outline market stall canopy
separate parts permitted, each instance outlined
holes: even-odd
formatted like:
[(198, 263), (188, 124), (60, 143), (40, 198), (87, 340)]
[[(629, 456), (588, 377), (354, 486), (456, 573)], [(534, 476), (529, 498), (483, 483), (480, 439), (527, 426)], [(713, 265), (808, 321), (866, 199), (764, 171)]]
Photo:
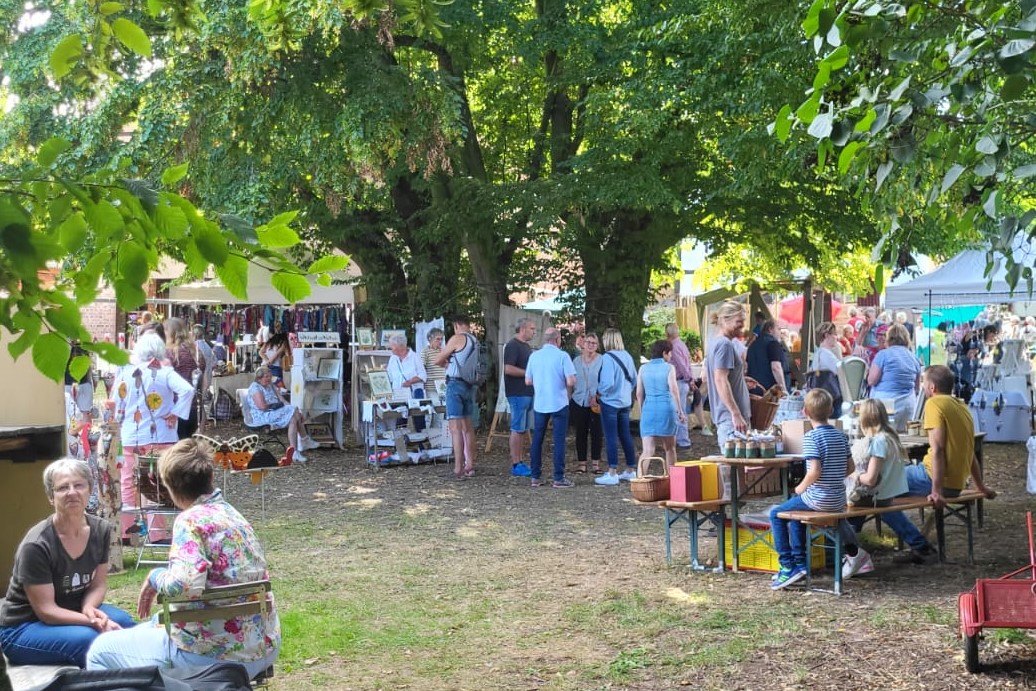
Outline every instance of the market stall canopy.
[[(786, 323), (793, 328), (801, 327), (803, 320), (803, 307), (804, 299), (802, 295), (798, 295), (784, 300), (779, 303), (778, 319)], [(835, 300), (831, 300), (831, 313), (832, 319), (836, 319), (839, 315), (842, 309), (842, 304)]]
[[(964, 250), (934, 271), (901, 285), (888, 287), (885, 292), (885, 309), (941, 307), (1010, 302), (1029, 299), (1028, 288), (1023, 278), (1019, 280), (1013, 293), (1006, 279), (1007, 269), (1002, 263), (990, 276), (986, 277), (987, 247)], [(1036, 259), (1036, 244), (1021, 236), (1015, 243), (1013, 251), (1014, 260), (1031, 267)]]
[[(209, 303), (232, 304), (277, 305), (289, 304), (286, 300), (273, 286), (271, 282), (272, 272), (254, 264), (249, 264), (247, 299), (242, 300), (232, 295), (217, 278), (176, 286), (170, 286), (169, 291), (169, 300), (185, 303)], [(310, 295), (294, 304), (355, 304), (353, 285), (335, 284), (327, 287), (317, 284), (315, 276), (306, 277), (313, 288)], [(359, 269), (351, 262), (347, 269), (332, 274), (333, 281), (337, 281), (354, 279), (360, 275)]]

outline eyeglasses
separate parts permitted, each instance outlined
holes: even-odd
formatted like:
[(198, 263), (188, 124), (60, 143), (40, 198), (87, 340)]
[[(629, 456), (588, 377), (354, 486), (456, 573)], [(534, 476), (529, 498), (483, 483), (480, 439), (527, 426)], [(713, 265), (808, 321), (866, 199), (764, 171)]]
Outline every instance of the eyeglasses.
[(70, 484), (65, 484), (54, 488), (54, 494), (65, 494), (73, 491), (79, 493), (83, 492), (89, 489), (89, 484), (85, 482), (78, 482)]

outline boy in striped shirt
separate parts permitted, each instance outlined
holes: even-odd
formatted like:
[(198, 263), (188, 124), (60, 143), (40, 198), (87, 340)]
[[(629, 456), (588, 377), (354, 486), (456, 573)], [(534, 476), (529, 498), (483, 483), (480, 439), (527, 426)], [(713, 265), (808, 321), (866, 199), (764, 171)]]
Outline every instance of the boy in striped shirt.
[(844, 510), (846, 506), (845, 479), (851, 452), (846, 436), (828, 423), (833, 405), (831, 394), (822, 389), (813, 389), (807, 393), (804, 402), (804, 411), (814, 428), (803, 436), (803, 452), (807, 465), (806, 477), (794, 489), (796, 495), (771, 510), (770, 515), (773, 543), (779, 557), (780, 569), (770, 585), (773, 590), (780, 590), (806, 577), (806, 542), (804, 525), (797, 521), (790, 521), (777, 517), (780, 512), (806, 510), (823, 512)]

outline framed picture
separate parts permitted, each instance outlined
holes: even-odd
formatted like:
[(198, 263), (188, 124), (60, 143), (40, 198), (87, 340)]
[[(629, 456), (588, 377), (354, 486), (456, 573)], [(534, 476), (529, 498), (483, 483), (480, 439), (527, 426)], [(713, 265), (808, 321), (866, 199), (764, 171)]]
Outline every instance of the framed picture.
[(370, 384), (372, 398), (386, 398), (392, 396), (392, 388), (387, 371), (372, 371), (368, 373), (368, 377)]
[(401, 336), (406, 337), (406, 333), (405, 329), (382, 329), (380, 342), (381, 348), (388, 348), (390, 339), (394, 336)]
[(320, 359), (317, 371), (317, 377), (323, 379), (338, 379), (341, 371), (341, 359), (334, 357)]
[(328, 411), (335, 409), (335, 391), (322, 391), (314, 393), (313, 405), (314, 409)]
[(317, 441), (334, 441), (330, 426), (326, 424), (321, 424), (307, 423), (307, 430), (312, 438)]
[(358, 328), (356, 334), (358, 346), (362, 348), (373, 348), (375, 344), (374, 341), (374, 330), (370, 328)]

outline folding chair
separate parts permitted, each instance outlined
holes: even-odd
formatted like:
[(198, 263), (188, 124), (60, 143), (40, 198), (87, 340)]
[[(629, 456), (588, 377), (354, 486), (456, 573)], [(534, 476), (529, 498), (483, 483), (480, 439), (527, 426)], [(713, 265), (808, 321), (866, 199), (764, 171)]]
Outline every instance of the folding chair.
[[(206, 588), (200, 595), (169, 598), (159, 594), (158, 603), (163, 607), (159, 615), (159, 622), (165, 626), (167, 634), (171, 637), (173, 624), (214, 620), (228, 620), (238, 617), (253, 617), (260, 614), (264, 631), (268, 622), (269, 612), (268, 594), (272, 591), (269, 579), (254, 582)], [(272, 665), (252, 680), (255, 684), (264, 685), (269, 678), (273, 676)]]
[(264, 446), (270, 444), (274, 444), (280, 447), (282, 455), (286, 450), (288, 445), (281, 436), (281, 432), (286, 433), (286, 429), (275, 429), (268, 425), (258, 424), (254, 421), (250, 404), (248, 400), (248, 389), (236, 389), (237, 398), (242, 412), (243, 421), (246, 428), (260, 437), (260, 444)]

